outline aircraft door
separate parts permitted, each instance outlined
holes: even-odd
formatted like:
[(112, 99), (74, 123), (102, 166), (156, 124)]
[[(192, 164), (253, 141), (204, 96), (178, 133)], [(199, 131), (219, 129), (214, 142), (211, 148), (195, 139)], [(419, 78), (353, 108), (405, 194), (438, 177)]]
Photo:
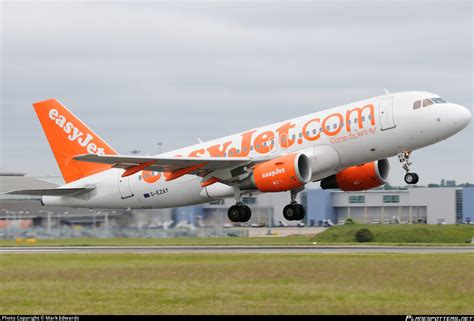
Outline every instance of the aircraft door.
[(134, 196), (134, 195), (131, 189), (130, 182), (129, 183), (130, 176), (124, 177), (121, 176), (123, 172), (119, 171), (118, 178), (119, 189), (121, 196), (122, 199), (125, 199)]
[(396, 125), (393, 116), (393, 105), (394, 97), (387, 97), (389, 98), (384, 98), (379, 100), (379, 116), (381, 128), (382, 131), (392, 129), (396, 127)]

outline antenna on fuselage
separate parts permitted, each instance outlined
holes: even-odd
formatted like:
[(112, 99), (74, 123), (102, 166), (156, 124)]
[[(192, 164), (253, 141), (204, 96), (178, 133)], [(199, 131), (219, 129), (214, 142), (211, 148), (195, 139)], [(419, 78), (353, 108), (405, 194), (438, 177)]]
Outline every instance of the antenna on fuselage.
[(386, 95), (387, 93), (387, 95), (391, 93), (385, 88), (384, 89)]

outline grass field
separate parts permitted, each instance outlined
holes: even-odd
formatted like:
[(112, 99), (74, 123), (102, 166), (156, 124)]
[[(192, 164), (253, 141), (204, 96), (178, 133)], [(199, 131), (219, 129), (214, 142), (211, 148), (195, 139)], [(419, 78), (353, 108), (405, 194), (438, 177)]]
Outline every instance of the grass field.
[(381, 224), (379, 225), (345, 225), (332, 227), (317, 235), (295, 235), (283, 237), (189, 237), (167, 238), (110, 238), (106, 239), (92, 238), (80, 238), (45, 240), (39, 238), (36, 244), (32, 245), (25, 243), (17, 243), (13, 240), (0, 240), (0, 246), (118, 246), (163, 246), (200, 245), (204, 246), (219, 245), (314, 245), (315, 241), (318, 245), (343, 243), (348, 244), (356, 244), (355, 233), (362, 228), (369, 228), (375, 236), (374, 241), (364, 244), (371, 245), (379, 244), (385, 245), (473, 245), (469, 243), (474, 234), (474, 226), (470, 225), (387, 225)]
[[(36, 246), (126, 246), (196, 246), (229, 245), (310, 245), (313, 241), (313, 235), (294, 235), (296, 236), (278, 237), (188, 237), (166, 238), (107, 238), (103, 239), (95, 238), (73, 238), (67, 239), (37, 240)], [(32, 246), (25, 243), (16, 243), (15, 240), (0, 240), (0, 246)]]
[(0, 310), (4, 314), (472, 314), (474, 310), (474, 256), (467, 254), (294, 254), (89, 254), (2, 254), (0, 258), (1, 279), (0, 284)]
[(474, 225), (402, 225), (394, 224), (386, 225), (382, 224), (364, 225), (356, 224), (358, 225), (348, 225), (334, 226), (315, 236), (314, 241), (325, 243), (352, 243), (356, 242), (355, 235), (358, 230), (362, 228), (367, 228), (373, 233), (374, 237), (372, 243), (470, 243), (472, 238), (474, 238)]

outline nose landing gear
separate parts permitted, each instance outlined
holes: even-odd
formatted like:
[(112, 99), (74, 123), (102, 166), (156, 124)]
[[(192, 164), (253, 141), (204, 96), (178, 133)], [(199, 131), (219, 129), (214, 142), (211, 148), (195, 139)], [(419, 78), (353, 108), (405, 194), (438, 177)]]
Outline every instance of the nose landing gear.
[(305, 209), (302, 205), (297, 203), (296, 201), (296, 197), (297, 193), (302, 190), (291, 190), (290, 193), (291, 197), (291, 201), (290, 204), (286, 205), (283, 210), (283, 215), (285, 219), (290, 221), (293, 220), (302, 220), (305, 216)]
[(418, 174), (410, 172), (409, 167), (412, 163), (409, 160), (410, 154), (411, 156), (411, 151), (405, 151), (403, 152), (398, 154), (398, 158), (401, 164), (402, 164), (402, 168), (406, 171), (406, 176), (405, 174), (404, 180), (406, 183), (411, 185), (413, 184), (417, 184), (419, 180), (419, 178)]

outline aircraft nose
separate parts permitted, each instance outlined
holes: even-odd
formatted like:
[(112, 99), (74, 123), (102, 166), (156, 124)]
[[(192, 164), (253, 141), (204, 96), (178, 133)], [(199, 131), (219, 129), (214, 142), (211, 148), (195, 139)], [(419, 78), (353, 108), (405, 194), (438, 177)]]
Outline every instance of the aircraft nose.
[(454, 123), (458, 130), (460, 130), (466, 127), (469, 123), (471, 119), (471, 112), (465, 107), (460, 105), (454, 104), (453, 106), (453, 110), (452, 110), (455, 122), (456, 123)]

